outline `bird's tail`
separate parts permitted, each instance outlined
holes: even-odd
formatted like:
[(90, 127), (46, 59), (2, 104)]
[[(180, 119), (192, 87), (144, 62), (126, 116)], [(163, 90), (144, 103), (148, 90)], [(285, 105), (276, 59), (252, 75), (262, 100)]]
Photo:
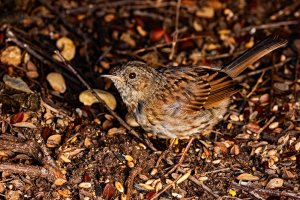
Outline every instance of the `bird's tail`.
[(223, 71), (233, 78), (237, 77), (238, 75), (244, 71), (247, 67), (255, 62), (267, 54), (279, 48), (286, 46), (287, 42), (287, 40), (279, 38), (280, 37), (274, 36), (269, 36), (263, 40), (253, 47), (243, 53), (228, 64), (223, 67), (222, 68), (222, 72)]

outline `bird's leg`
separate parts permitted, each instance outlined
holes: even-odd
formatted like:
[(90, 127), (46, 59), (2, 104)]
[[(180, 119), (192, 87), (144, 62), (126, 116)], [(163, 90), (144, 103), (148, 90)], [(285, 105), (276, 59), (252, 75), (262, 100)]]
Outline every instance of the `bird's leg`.
[(159, 165), (161, 161), (169, 152), (172, 148), (172, 147), (174, 144), (176, 140), (176, 138), (172, 139), (171, 138), (171, 142), (166, 150), (162, 152), (157, 161), (155, 168), (157, 168)]
[(177, 164), (169, 171), (168, 172), (166, 175), (170, 174), (176, 170), (176, 172), (178, 171), (178, 167), (182, 164), (183, 161), (185, 156), (193, 142), (195, 138), (193, 136), (189, 141), (180, 158)]

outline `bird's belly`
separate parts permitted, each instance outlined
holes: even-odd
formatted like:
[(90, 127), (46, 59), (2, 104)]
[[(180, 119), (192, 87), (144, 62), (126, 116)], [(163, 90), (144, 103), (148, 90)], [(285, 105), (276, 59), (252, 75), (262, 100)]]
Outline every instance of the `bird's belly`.
[(223, 115), (226, 111), (226, 109), (220, 109), (216, 114), (215, 110), (203, 110), (199, 112), (192, 114), (186, 115), (188, 114), (182, 114), (175, 117), (174, 116), (164, 115), (157, 116), (152, 113), (147, 112), (147, 114), (141, 113), (136, 115), (137, 122), (140, 124), (143, 129), (147, 131), (152, 132), (156, 135), (161, 138), (186, 138), (191, 136), (194, 137), (199, 137), (203, 131), (214, 128), (212, 127), (217, 124), (220, 119), (217, 119), (215, 115), (218, 114), (219, 116)]

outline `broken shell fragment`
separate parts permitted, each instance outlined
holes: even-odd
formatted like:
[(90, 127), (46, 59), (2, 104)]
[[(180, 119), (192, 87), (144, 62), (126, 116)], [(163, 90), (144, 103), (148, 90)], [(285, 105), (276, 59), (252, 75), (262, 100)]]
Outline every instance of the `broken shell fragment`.
[(178, 179), (176, 183), (179, 184), (188, 179), (191, 174), (191, 170), (188, 171), (188, 172), (183, 175), (183, 176)]
[(274, 122), (269, 125), (269, 129), (273, 130), (274, 129), (278, 127), (279, 126), (279, 122)]
[(64, 93), (66, 90), (66, 85), (65, 81), (63, 77), (60, 73), (54, 72), (52, 72), (48, 74), (46, 78), (50, 85), (53, 89), (53, 90), (58, 92), (60, 93)]
[(124, 157), (126, 161), (131, 162), (134, 160), (132, 156), (128, 155), (125, 155)]
[(251, 181), (255, 181), (259, 180), (259, 177), (246, 173), (242, 173), (244, 174), (240, 174), (237, 178), (238, 180)]
[(295, 150), (298, 151), (300, 150), (300, 142), (297, 142), (295, 145)]
[[(60, 52), (63, 57), (68, 61), (72, 60), (74, 58), (76, 51), (76, 47), (73, 41), (70, 39), (66, 37), (61, 37), (63, 38), (58, 39), (56, 45), (59, 49), (62, 49), (61, 52)], [(57, 57), (57, 55), (52, 56), (59, 61), (61, 61), (61, 59)]]
[(17, 66), (18, 65), (21, 63), (21, 51), (19, 47), (15, 46), (10, 46), (6, 48), (5, 49), (1, 54), (0, 59), (2, 63), (9, 65)]
[(139, 188), (143, 188), (142, 189), (150, 191), (155, 190), (155, 188), (149, 185), (141, 183), (138, 184)]
[(122, 184), (123, 183), (121, 183), (118, 181), (116, 181), (115, 184), (116, 189), (121, 193), (124, 193), (124, 188)]
[(274, 178), (270, 180), (266, 186), (266, 188), (268, 188), (272, 189), (282, 187), (284, 182), (283, 179), (279, 178)]
[[(115, 97), (111, 94), (105, 91), (97, 89), (94, 89), (94, 90), (99, 97), (113, 110), (116, 108), (117, 104)], [(98, 102), (97, 98), (94, 96), (90, 90), (86, 90), (82, 92), (81, 93), (79, 96), (79, 101), (83, 103), (84, 105), (88, 105), (89, 106), (97, 102)]]
[(91, 183), (87, 182), (83, 182), (79, 184), (80, 189), (81, 188), (85, 188), (86, 189), (91, 188)]
[(132, 127), (139, 127), (140, 126), (135, 119), (130, 113), (127, 113), (125, 117), (125, 121)]
[(128, 167), (133, 168), (135, 166), (133, 162), (127, 162)]
[(231, 120), (236, 122), (239, 121), (239, 117), (236, 115), (230, 115), (230, 118)]
[(162, 183), (159, 181), (155, 186), (155, 191), (157, 192), (161, 190), (162, 188)]
[(51, 148), (55, 148), (56, 147), (60, 144), (61, 140), (61, 135), (57, 134), (53, 135), (51, 135), (47, 140), (47, 147)]
[(155, 168), (153, 169), (152, 170), (150, 174), (151, 175), (153, 176), (157, 174), (158, 170)]

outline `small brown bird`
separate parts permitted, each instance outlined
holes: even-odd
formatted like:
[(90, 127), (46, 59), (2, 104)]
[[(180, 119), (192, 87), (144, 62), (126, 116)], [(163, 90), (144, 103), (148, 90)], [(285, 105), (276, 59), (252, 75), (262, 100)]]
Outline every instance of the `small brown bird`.
[(142, 62), (136, 61), (129, 62), (125, 65), (114, 70), (112, 75), (103, 75), (113, 81), (129, 111), (144, 130), (152, 132), (162, 138), (179, 138), (196, 137), (200, 136), (203, 131), (212, 129), (223, 117), (226, 112), (230, 102), (230, 97), (234, 94), (239, 91), (238, 84), (233, 80), (250, 65), (277, 48), (284, 47), (288, 41), (275, 37), (268, 37), (235, 59), (229, 64), (223, 67), (191, 66), (180, 66), (168, 68), (155, 69)]

